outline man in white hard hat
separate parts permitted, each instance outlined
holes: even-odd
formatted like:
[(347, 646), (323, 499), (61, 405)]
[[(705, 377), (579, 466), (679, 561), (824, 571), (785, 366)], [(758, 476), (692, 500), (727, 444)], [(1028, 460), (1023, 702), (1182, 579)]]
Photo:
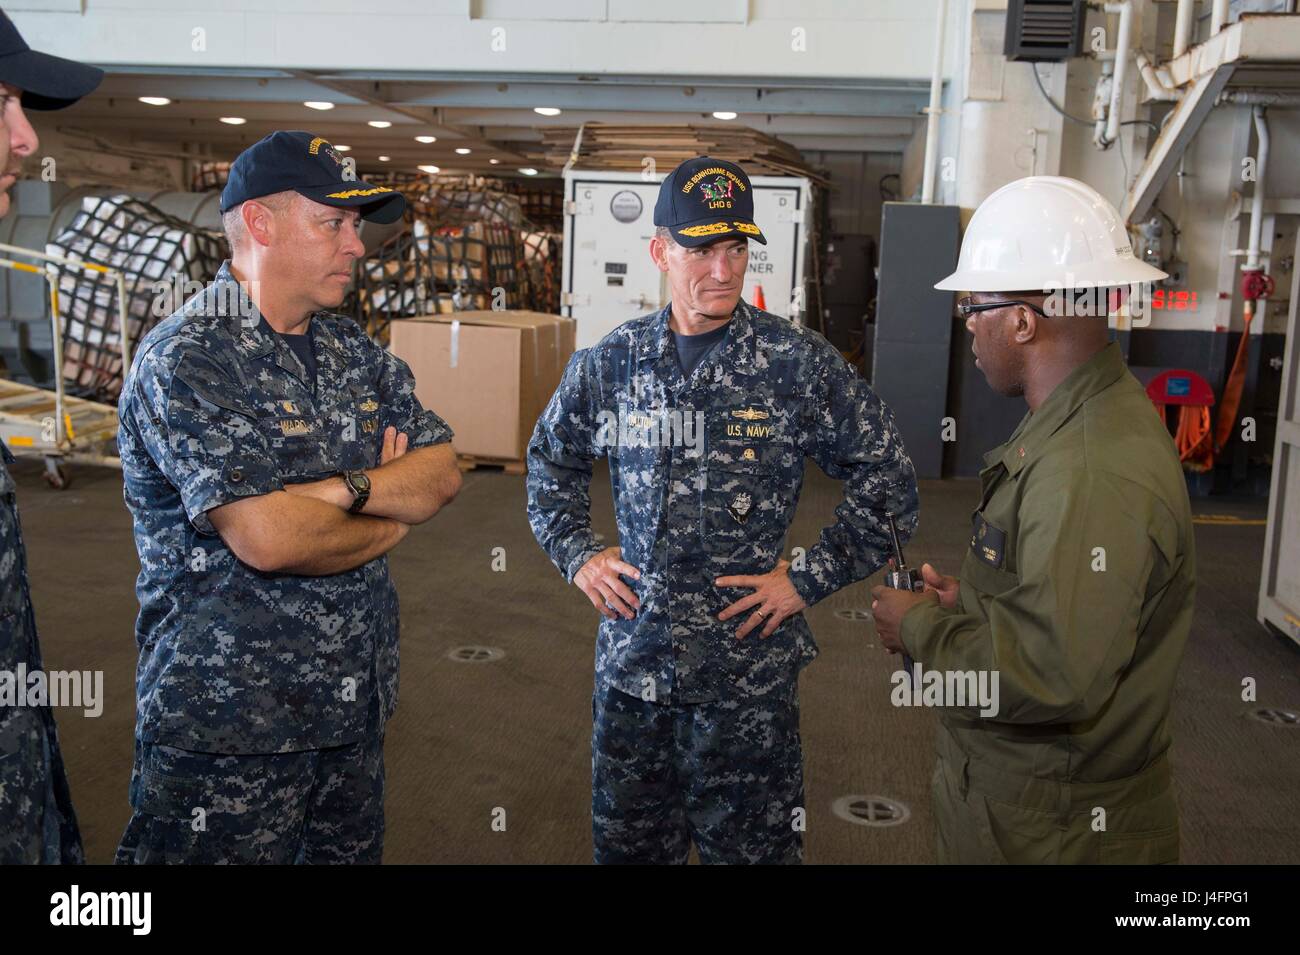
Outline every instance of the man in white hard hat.
[(958, 304), (974, 337), (976, 363), (995, 392), (1024, 398), (1030, 410), (1007, 442), (988, 454), (968, 552), (956, 578), (924, 565), (925, 594), (875, 588), (873, 610), (884, 646), (910, 654), (925, 670), (995, 672), (1000, 693), (995, 714), (984, 716), (972, 706), (942, 710), (933, 793), (940, 862), (1177, 862), (1178, 820), (1169, 767), (1169, 715), (1175, 677), (1191, 625), (1195, 580), (1194, 531), (1184, 478), (1172, 439), (1108, 334), (1107, 314), (1119, 290), (1165, 277), (1134, 257), (1123, 222), (1108, 201), (1084, 183), (1057, 177), (1029, 177), (995, 191), (977, 210), (965, 234), (957, 271), (935, 286), (969, 293)]

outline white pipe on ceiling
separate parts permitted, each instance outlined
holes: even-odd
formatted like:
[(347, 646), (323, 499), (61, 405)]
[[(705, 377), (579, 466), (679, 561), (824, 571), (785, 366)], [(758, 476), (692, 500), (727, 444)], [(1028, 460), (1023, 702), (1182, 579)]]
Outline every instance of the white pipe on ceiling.
[(1178, 0), (1172, 56), (1176, 58), (1184, 54), (1189, 46), (1194, 13), (1195, 0)]
[(1107, 119), (1104, 147), (1108, 147), (1118, 139), (1120, 128), (1120, 115), (1122, 98), (1127, 70), (1131, 37), (1133, 9), (1131, 0), (1122, 0), (1122, 2), (1105, 3), (1105, 12), (1119, 14), (1119, 24), (1115, 55), (1115, 61), (1110, 104)]
[(1254, 122), (1258, 144), (1256, 159), (1255, 178), (1251, 207), (1251, 215), (1246, 263), (1243, 271), (1260, 270), (1261, 245), (1265, 191), (1265, 180), (1270, 144), (1269, 131), (1264, 107), (1258, 105), (1253, 107)]
[(938, 10), (936, 20), (936, 37), (934, 46), (929, 105), (927, 109), (927, 123), (921, 203), (933, 203), (934, 186), (937, 163), (939, 121), (942, 97), (942, 76), (945, 30), (948, 7), (948, 0), (938, 0)]
[(1213, 0), (1211, 30), (1211, 36), (1216, 35), (1227, 25), (1229, 16), (1229, 0)]

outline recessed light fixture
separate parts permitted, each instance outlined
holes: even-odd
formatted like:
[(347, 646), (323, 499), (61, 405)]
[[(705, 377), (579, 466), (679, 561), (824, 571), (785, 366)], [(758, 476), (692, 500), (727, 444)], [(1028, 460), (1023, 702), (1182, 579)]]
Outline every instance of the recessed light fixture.
[(522, 174), (530, 176), (534, 176), (538, 174), (538, 170), (534, 168), (528, 167), (523, 168), (518, 169)]
[(544, 116), (553, 117), (561, 114), (561, 109), (553, 107), (535, 107), (534, 112)]
[(460, 155), (467, 155), (471, 153), (471, 149), (466, 147), (459, 147), (455, 149), (456, 153)]
[(155, 96), (142, 96), (137, 99), (142, 103), (153, 106), (165, 106), (171, 104), (172, 101), (167, 97)]
[(738, 114), (732, 111), (714, 111), (712, 114), (713, 118), (721, 120), (732, 120), (736, 119)]
[(368, 125), (374, 128), (382, 129), (391, 127), (392, 123), (390, 121), (382, 120), (373, 120), (368, 122)]
[(495, 158), (491, 158), (493, 159), (489, 159), (489, 163), (494, 165), (499, 164), (500, 160)]
[(230, 116), (232, 117), (220, 117), (220, 122), (231, 125), (242, 125), (246, 123), (246, 118), (238, 117)]
[(377, 157), (378, 161), (385, 162), (389, 162), (391, 157), (385, 155), (381, 155)]
[(431, 144), (437, 141), (437, 137), (430, 135), (419, 135), (414, 137), (416, 141), (425, 144)]
[(333, 144), (336, 150), (342, 152), (346, 152), (351, 151), (352, 147), (348, 145), (337, 144)]
[(420, 171), (431, 174), (435, 174), (440, 172), (440, 166), (428, 164), (424, 164), (417, 167)]
[(333, 109), (335, 105), (334, 103), (326, 101), (305, 101), (303, 105), (313, 109), (323, 111)]

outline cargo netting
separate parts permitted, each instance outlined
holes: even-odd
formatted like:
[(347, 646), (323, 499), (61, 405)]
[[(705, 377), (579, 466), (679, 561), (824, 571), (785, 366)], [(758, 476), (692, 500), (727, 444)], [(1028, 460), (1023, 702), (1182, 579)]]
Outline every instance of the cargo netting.
[(388, 344), (390, 321), (427, 314), (498, 308), (558, 312), (559, 304), (561, 234), (537, 229), (524, 215), (521, 197), (487, 187), (484, 181), (475, 177), (407, 179), (395, 177), (385, 181), (408, 196), (407, 227), (357, 264), (357, 279), (346, 308), (378, 343)]
[[(109, 267), (124, 273), (127, 299), (127, 335), (133, 351), (145, 333), (213, 279), (227, 253), (224, 236), (203, 230), (128, 195), (86, 197), (72, 223), (45, 246), (48, 253)], [(123, 377), (116, 285), (113, 278), (52, 262), (45, 267), (57, 275), (59, 317), (62, 326), (63, 374), (69, 394), (104, 401), (117, 397)]]

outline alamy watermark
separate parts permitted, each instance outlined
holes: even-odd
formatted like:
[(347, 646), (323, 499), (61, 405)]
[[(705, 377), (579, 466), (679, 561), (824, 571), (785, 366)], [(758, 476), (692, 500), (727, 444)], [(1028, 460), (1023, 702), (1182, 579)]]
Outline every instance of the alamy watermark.
[(897, 670), (891, 676), (892, 689), (890, 699), (893, 705), (899, 707), (978, 707), (980, 715), (987, 718), (996, 717), (999, 711), (999, 691), (1000, 675), (998, 670), (927, 670), (918, 662), (913, 664), (911, 675), (905, 670)]
[(52, 706), (81, 708), (85, 716), (93, 718), (101, 715), (103, 708), (103, 671), (72, 671), (28, 669), (25, 663), (19, 663), (15, 670), (0, 670), (0, 707), (37, 707)]
[(685, 447), (698, 453), (702, 450), (704, 438), (705, 414), (701, 411), (684, 411), (680, 409), (657, 409), (649, 411), (635, 410), (620, 402), (617, 412), (604, 409), (598, 413), (594, 443), (597, 448), (634, 448)]
[(1149, 324), (1152, 306), (1152, 288), (1150, 284), (1080, 287), (1073, 274), (1067, 273), (1061, 286), (1045, 286), (1042, 293), (1045, 297), (1042, 309), (1049, 317), (1070, 317), (1105, 318), (1124, 309), (1132, 325), (1140, 327)]

